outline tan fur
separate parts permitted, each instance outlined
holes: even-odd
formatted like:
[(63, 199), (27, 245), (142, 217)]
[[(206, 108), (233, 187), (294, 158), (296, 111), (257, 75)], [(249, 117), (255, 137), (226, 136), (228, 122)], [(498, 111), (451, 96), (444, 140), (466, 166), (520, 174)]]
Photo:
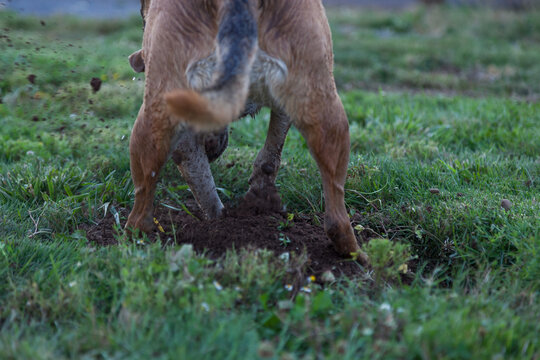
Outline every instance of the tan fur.
[(226, 126), (241, 115), (247, 98), (247, 84), (243, 94), (228, 100), (212, 94), (204, 94), (190, 89), (182, 90), (176, 90), (165, 94), (165, 99), (172, 114), (182, 119), (198, 131), (207, 131), (218, 130)]
[(183, 119), (190, 119), (197, 118), (195, 121), (199, 123), (212, 123), (217, 121), (213, 118), (217, 116), (211, 113), (207, 99), (200, 95), (197, 91), (187, 89), (185, 90), (176, 90), (165, 94), (165, 99), (171, 112), (172, 113)]
[[(324, 9), (320, 0), (252, 0), (258, 25), (258, 52), (253, 55), (253, 71), (247, 84), (237, 86), (238, 93), (216, 96), (204, 96), (191, 88), (191, 83), (205, 83), (204, 78), (188, 79), (188, 70), (203, 59), (211, 58), (216, 49), (219, 15), (226, 0), (152, 0), (147, 12), (143, 48), (146, 76), (144, 101), (133, 129), (130, 145), (132, 175), (135, 186), (135, 204), (126, 226), (148, 231), (152, 229), (153, 201), (158, 172), (180, 140), (178, 159), (187, 158), (177, 163), (207, 217), (219, 216), (222, 208), (208, 167), (193, 165), (205, 160), (197, 154), (200, 149), (186, 134), (186, 122), (202, 129), (221, 127), (239, 116), (247, 97), (254, 103), (272, 108), (272, 113), (267, 140), (256, 161), (250, 181), (250, 193), (274, 184), (286, 134), (291, 123), (297, 127), (305, 138), (320, 171), (323, 185), (326, 211), (325, 218), (325, 230), (339, 253), (346, 255), (359, 250), (344, 203), (344, 186), (347, 170), (350, 142), (346, 115), (337, 93), (333, 76), (333, 60), (331, 36)], [(361, 255), (361, 260), (368, 260)]]

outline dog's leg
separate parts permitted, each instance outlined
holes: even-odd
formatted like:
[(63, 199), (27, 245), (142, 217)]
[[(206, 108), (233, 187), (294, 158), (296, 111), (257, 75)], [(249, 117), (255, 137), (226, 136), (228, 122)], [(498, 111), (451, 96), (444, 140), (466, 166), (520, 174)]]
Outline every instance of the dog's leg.
[(344, 186), (346, 178), (350, 147), (349, 130), (347, 118), (342, 104), (337, 95), (330, 95), (320, 98), (312, 99), (296, 125), (306, 140), (311, 153), (316, 161), (321, 174), (325, 201), (325, 230), (328, 236), (333, 242), (338, 253), (347, 257), (353, 252), (358, 253), (360, 261), (367, 263), (367, 258), (359, 249), (344, 203)]
[[(275, 201), (278, 203), (273, 205), (280, 206), (280, 202), (279, 197), (275, 188), (275, 180), (279, 169), (281, 158), (281, 153), (287, 133), (291, 125), (291, 119), (282, 111), (277, 110), (272, 110), (270, 120), (266, 141), (264, 147), (259, 153), (255, 161), (253, 171), (249, 181), (250, 187), (246, 197), (254, 196), (267, 198), (271, 201)], [(276, 194), (267, 194), (272, 191)]]
[(166, 124), (168, 121), (148, 121), (142, 108), (136, 121), (133, 128), (130, 141), (130, 159), (131, 173), (135, 188), (135, 202), (126, 224), (127, 229), (136, 229), (146, 232), (150, 232), (154, 228), (153, 219), (153, 203), (156, 186), (159, 173), (168, 156), (171, 139), (173, 132), (171, 128), (159, 128), (153, 124)]
[(188, 184), (203, 213), (207, 219), (214, 219), (220, 216), (223, 210), (223, 206), (218, 196), (216, 188), (209, 164), (209, 159), (205, 150), (205, 142), (206, 138), (203, 136), (196, 136), (193, 132), (186, 129), (181, 135), (176, 149), (172, 154), (172, 159), (176, 164), (184, 179)]

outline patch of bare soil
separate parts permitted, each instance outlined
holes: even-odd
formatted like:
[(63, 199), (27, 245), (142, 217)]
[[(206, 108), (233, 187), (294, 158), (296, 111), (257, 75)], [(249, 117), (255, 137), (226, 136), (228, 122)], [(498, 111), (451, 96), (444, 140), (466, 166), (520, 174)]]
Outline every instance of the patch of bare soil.
[[(192, 215), (184, 211), (176, 211), (163, 206), (156, 207), (155, 216), (158, 223), (149, 238), (153, 241), (160, 239), (165, 244), (192, 244), (197, 253), (205, 252), (210, 258), (219, 259), (228, 249), (269, 249), (279, 256), (284, 253), (306, 253), (308, 258), (306, 274), (317, 276), (330, 269), (335, 276), (345, 275), (350, 277), (360, 273), (361, 269), (359, 263), (339, 256), (334, 250), (322, 227), (314, 223), (312, 218), (298, 214), (290, 221), (290, 215), (280, 210), (272, 199), (259, 198), (248, 195), (241, 204), (236, 207), (227, 209), (224, 216), (219, 219), (210, 221), (203, 220), (195, 202), (185, 203)], [(117, 237), (114, 228), (115, 218), (110, 214), (97, 224), (87, 229), (87, 237), (90, 243), (104, 246), (117, 244)], [(120, 217), (127, 218), (128, 211), (122, 208)], [(274, 205), (264, 206), (269, 203)]]

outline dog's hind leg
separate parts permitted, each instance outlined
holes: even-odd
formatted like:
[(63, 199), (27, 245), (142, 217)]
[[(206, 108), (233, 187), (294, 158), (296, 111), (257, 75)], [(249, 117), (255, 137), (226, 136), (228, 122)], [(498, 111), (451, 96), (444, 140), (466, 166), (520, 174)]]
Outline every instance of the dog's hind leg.
[(259, 153), (255, 161), (253, 171), (249, 181), (250, 187), (245, 199), (248, 199), (253, 196), (263, 198), (272, 203), (267, 205), (277, 211), (276, 207), (280, 207), (280, 200), (275, 187), (275, 180), (280, 166), (282, 149), (289, 129), (291, 125), (291, 120), (283, 111), (277, 110), (271, 110), (270, 121), (267, 136), (264, 147)]
[(207, 219), (214, 219), (220, 216), (223, 211), (223, 206), (218, 196), (216, 188), (209, 164), (209, 158), (206, 152), (207, 139), (203, 136), (197, 136), (191, 131), (186, 129), (182, 132), (178, 141), (178, 146), (172, 154), (172, 159), (176, 164), (184, 179), (188, 184), (190, 189)]
[[(153, 204), (158, 176), (161, 169), (168, 157), (171, 140), (174, 132), (168, 127), (164, 125), (161, 129), (153, 124), (167, 124), (167, 121), (152, 121), (147, 117), (149, 113), (145, 113), (143, 105), (133, 128), (130, 141), (130, 159), (131, 173), (135, 189), (135, 202), (126, 224), (126, 229), (137, 229), (148, 233), (154, 228), (153, 219)], [(159, 111), (156, 111), (153, 116), (158, 116)]]
[(325, 231), (334, 244), (337, 252), (344, 256), (348, 256), (352, 253), (357, 253), (360, 262), (367, 263), (367, 258), (360, 250), (345, 207), (344, 198), (344, 185), (346, 179), (350, 148), (349, 130), (347, 118), (342, 104), (336, 92), (322, 95), (313, 95), (303, 113), (295, 124), (305, 138), (312, 155), (316, 161), (321, 175), (324, 193), (325, 205)]

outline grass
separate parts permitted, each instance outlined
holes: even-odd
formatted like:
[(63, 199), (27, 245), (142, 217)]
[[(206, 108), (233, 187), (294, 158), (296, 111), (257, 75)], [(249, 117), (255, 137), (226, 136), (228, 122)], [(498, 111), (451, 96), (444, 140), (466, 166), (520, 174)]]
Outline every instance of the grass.
[[(0, 11), (0, 127), (0, 358), (191, 358), (195, 359), (436, 358), (539, 358), (540, 302), (540, 220), (539, 215), (540, 93), (540, 13), (435, 7), (398, 13), (333, 10), (329, 13), (335, 41), (336, 77), (351, 126), (352, 154), (345, 198), (350, 213), (361, 217), (364, 230), (384, 239), (372, 243), (370, 251), (382, 262), (359, 278), (341, 279), (323, 286), (305, 281), (311, 292), (291, 293), (284, 287), (292, 281), (290, 271), (303, 262), (300, 254), (286, 262), (264, 251), (229, 252), (218, 262), (193, 253), (191, 248), (125, 244), (104, 248), (88, 246), (83, 228), (118, 208), (132, 206), (133, 188), (129, 172), (128, 139), (142, 96), (143, 78), (130, 70), (126, 57), (141, 45), (140, 19), (101, 22), (66, 18), (46, 18), (44, 27), (38, 19)], [(290, 131), (277, 184), (288, 211), (317, 217), (322, 210), (321, 186), (315, 166), (298, 131)], [(222, 197), (234, 202), (246, 189), (252, 162), (264, 139), (269, 115), (265, 111), (255, 119), (245, 119), (235, 123), (227, 152), (212, 166)], [(157, 198), (176, 193), (178, 202), (190, 196), (171, 163), (163, 172)], [(397, 281), (391, 249), (408, 249), (398, 257), (415, 256), (415, 276), (408, 286)], [(103, 79), (102, 90), (93, 94), (89, 84), (91, 77)], [(507, 212), (499, 206), (504, 198), (514, 204)], [(35, 85), (28, 81), (29, 74), (36, 74)]]

